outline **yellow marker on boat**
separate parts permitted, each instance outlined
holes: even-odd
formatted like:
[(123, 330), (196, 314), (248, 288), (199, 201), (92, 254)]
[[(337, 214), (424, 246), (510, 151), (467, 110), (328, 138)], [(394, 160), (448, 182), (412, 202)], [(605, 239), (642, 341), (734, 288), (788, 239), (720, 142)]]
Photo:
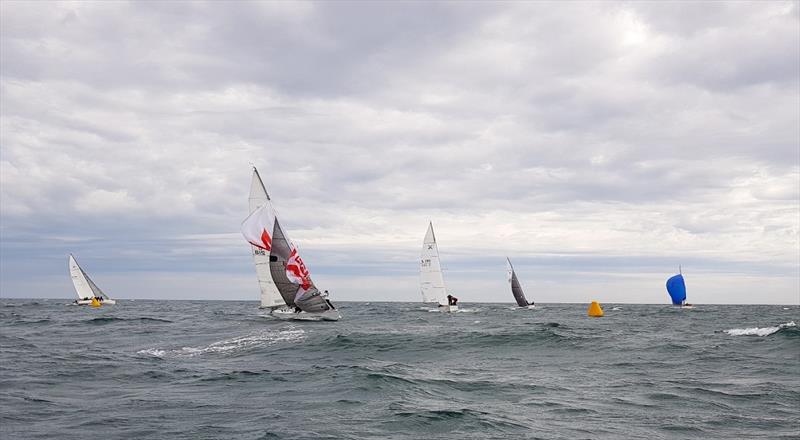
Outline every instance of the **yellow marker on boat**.
[(96, 297), (93, 297), (91, 301), (91, 307), (97, 308), (101, 307), (101, 303), (99, 301)]
[(593, 317), (603, 317), (604, 313), (600, 305), (597, 301), (593, 301), (589, 307), (588, 312), (588, 316)]

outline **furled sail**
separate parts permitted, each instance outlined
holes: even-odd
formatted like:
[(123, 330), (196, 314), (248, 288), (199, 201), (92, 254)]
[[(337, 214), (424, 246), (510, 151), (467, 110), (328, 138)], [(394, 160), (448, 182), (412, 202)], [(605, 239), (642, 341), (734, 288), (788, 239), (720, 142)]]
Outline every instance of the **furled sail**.
[(423, 302), (430, 303), (434, 302), (440, 305), (448, 305), (447, 294), (441, 269), (438, 249), (431, 221), (423, 242), (420, 263), (420, 283)]
[(686, 288), (684, 279), (681, 273), (668, 279), (666, 283), (666, 287), (669, 294), (674, 305), (679, 305), (683, 304), (686, 300)]
[[(270, 263), (269, 244), (264, 242), (262, 237), (259, 236), (258, 246), (251, 243), (251, 250), (254, 259), (255, 267), (261, 294), (261, 307), (265, 308), (274, 309), (287, 305), (272, 279), (270, 271)], [(274, 210), (271, 205), (270, 199), (268, 194), (257, 170), (253, 168), (249, 199), (249, 211), (251, 214), (261, 207), (267, 207), (262, 214), (272, 218), (271, 223), (268, 217), (261, 221), (266, 224), (274, 224)], [(268, 228), (266, 237), (271, 237), (273, 233), (273, 228)], [(259, 235), (263, 231), (258, 231)]]
[(507, 257), (507, 263), (508, 279), (510, 283), (511, 287), (512, 293), (519, 307), (524, 307), (534, 304), (532, 303), (528, 303), (526, 299), (522, 288), (517, 278), (513, 267), (509, 259)]

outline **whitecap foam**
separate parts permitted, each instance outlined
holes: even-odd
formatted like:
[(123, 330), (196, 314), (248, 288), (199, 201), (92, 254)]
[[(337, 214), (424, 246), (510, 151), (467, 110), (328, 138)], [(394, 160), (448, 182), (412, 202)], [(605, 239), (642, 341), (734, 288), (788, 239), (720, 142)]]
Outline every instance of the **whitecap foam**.
[(289, 329), (291, 330), (273, 331), (266, 331), (220, 341), (214, 342), (206, 346), (196, 347), (182, 347), (181, 349), (169, 350), (165, 350), (157, 348), (150, 348), (138, 351), (137, 354), (157, 357), (162, 358), (166, 356), (186, 356), (191, 357), (209, 353), (224, 353), (255, 348), (262, 346), (270, 345), (282, 342), (294, 342), (304, 340), (306, 336), (304, 330), (300, 329)]
[(159, 349), (155, 348), (150, 348), (146, 349), (140, 350), (136, 354), (150, 356), (154, 357), (161, 358), (166, 354), (166, 351), (164, 350)]
[(746, 336), (750, 335), (763, 336), (767, 336), (777, 332), (783, 328), (794, 327), (797, 325), (792, 321), (787, 323), (781, 324), (775, 327), (768, 327), (760, 328), (756, 327), (740, 329), (733, 329), (725, 330), (724, 333), (734, 336)]

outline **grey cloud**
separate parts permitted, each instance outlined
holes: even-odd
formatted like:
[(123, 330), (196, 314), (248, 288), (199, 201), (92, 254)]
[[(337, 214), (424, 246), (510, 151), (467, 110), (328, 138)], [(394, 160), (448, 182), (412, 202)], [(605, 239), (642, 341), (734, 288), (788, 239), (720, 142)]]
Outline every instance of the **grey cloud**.
[[(47, 270), (62, 271), (62, 255), (71, 249), (99, 260), (98, 270), (201, 272), (237, 275), (250, 274), (250, 262), (237, 230), (245, 213), (250, 161), (258, 165), (289, 229), (320, 274), (346, 284), (342, 275), (389, 278), (404, 286), (413, 276), (419, 241), (428, 218), (441, 225), (454, 270), (483, 287), (469, 272), (506, 252), (575, 255), (590, 249), (597, 258), (563, 266), (565, 272), (583, 270), (595, 274), (647, 255), (657, 262), (639, 270), (651, 270), (675, 256), (704, 255), (708, 270), (746, 269), (745, 261), (758, 259), (768, 277), (786, 273), (796, 250), (800, 135), (797, 8), (795, 3), (675, 3), (379, 3), (193, 2), (56, 4), (3, 2), (0, 32), (0, 156), (4, 279), (39, 258), (35, 250), (48, 245)], [(565, 260), (544, 258), (543, 266)]]

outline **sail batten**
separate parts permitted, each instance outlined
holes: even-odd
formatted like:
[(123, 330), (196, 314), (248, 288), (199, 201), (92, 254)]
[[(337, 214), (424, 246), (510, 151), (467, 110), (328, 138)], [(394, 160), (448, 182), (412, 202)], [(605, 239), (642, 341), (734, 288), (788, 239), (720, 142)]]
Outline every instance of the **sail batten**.
[(420, 283), (423, 302), (428, 303), (438, 303), (438, 305), (448, 305), (447, 294), (440, 263), (438, 248), (433, 230), (432, 223), (429, 223), (429, 227), (424, 238), (420, 260)]

